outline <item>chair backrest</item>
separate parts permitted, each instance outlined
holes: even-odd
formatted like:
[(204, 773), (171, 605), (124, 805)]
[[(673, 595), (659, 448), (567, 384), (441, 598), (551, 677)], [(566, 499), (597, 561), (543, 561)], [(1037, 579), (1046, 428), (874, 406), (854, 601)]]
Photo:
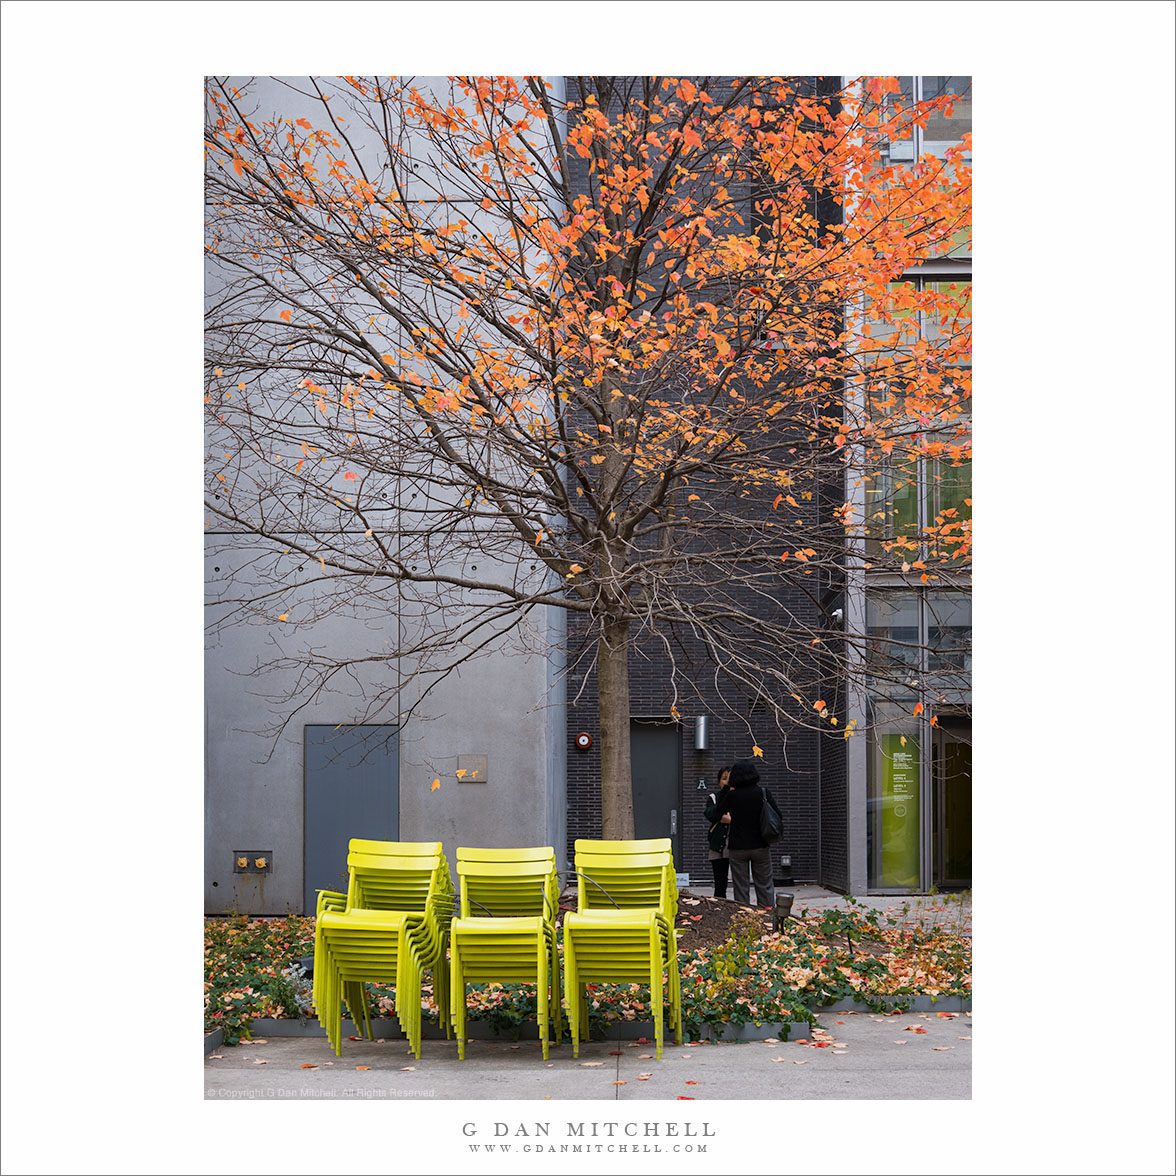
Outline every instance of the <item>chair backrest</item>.
[(457, 847), (457, 872), (461, 886), (461, 918), (502, 917), (539, 917), (554, 921), (558, 908), (559, 890), (554, 848), (549, 847), (497, 848)]
[(414, 912), (429, 910), (429, 902), (452, 892), (447, 866), (440, 842), (392, 842), (352, 839), (349, 844), (347, 909), (360, 908)]
[(660, 910), (670, 921), (675, 917), (677, 905), (677, 891), (670, 839), (663, 838), (635, 841), (577, 840), (575, 844), (575, 866), (577, 874), (578, 909), (582, 912), (592, 910), (653, 908)]

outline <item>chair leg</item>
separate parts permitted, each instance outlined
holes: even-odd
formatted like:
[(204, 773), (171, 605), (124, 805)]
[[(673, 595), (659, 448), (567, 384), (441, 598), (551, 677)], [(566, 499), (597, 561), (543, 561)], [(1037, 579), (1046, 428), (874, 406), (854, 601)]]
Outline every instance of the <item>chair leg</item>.
[(458, 1060), (465, 1060), (466, 1033), (465, 982), (462, 971), (460, 953), (457, 941), (453, 940), (450, 947), (452, 982), (452, 1004), (458, 1055)]
[(564, 940), (564, 994), (567, 1001), (567, 1012), (574, 1058), (578, 1058), (579, 1054), (580, 999), (573, 939), (565, 929)]
[(662, 954), (660, 932), (656, 926), (651, 925), (649, 942), (650, 954), (650, 991), (655, 1033), (656, 1057), (661, 1059), (664, 1041), (664, 1010), (662, 972)]
[(548, 953), (544, 936), (540, 930), (535, 947), (536, 955), (537, 1017), (543, 1060), (548, 1060), (549, 1052), (549, 992), (547, 971)]
[(551, 970), (550, 975), (552, 995), (552, 1002), (554, 1009), (554, 1041), (557, 1045), (562, 1042), (563, 1032), (562, 1003), (560, 984), (560, 962), (556, 943), (553, 935), (551, 943)]

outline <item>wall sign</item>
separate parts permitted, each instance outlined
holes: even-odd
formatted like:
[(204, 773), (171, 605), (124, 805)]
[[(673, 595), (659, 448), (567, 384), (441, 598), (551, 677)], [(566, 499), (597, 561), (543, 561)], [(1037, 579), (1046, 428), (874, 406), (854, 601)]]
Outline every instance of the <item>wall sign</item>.
[(881, 737), (882, 816), (881, 821), (882, 855), (880, 884), (885, 887), (918, 888), (920, 881), (920, 751), (918, 736), (887, 734)]

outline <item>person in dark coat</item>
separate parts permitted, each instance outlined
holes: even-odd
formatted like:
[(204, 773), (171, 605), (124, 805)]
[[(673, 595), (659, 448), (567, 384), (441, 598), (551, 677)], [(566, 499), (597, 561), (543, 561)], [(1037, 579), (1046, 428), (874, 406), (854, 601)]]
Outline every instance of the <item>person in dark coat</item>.
[(753, 761), (739, 760), (732, 767), (729, 779), (730, 787), (723, 792), (716, 807), (719, 814), (729, 813), (732, 817), (728, 841), (728, 851), (735, 902), (750, 906), (751, 881), (754, 876), (757, 906), (771, 908), (775, 906), (770, 847), (760, 834), (759, 821), (761, 806), (766, 803), (776, 806), (769, 793), (759, 785), (759, 772)]
[(731, 818), (730, 814), (720, 814), (718, 810), (718, 798), (728, 790), (730, 767), (722, 767), (717, 774), (717, 789), (709, 793), (704, 812), (705, 819), (709, 822), (708, 841), (708, 854), (714, 882), (714, 897), (725, 898), (728, 880), (729, 864), (727, 842)]

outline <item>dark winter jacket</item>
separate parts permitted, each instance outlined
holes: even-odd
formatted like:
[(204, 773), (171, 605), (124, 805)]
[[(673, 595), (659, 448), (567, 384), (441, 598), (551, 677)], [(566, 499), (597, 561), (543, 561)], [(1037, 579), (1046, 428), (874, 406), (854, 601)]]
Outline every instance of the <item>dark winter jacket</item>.
[(746, 771), (737, 771), (741, 764), (736, 764), (732, 770), (731, 779), (732, 787), (728, 788), (720, 798), (717, 807), (718, 815), (728, 811), (732, 814), (728, 843), (728, 851), (765, 848), (768, 844), (759, 833), (759, 817), (762, 804), (769, 803), (778, 808), (768, 792), (758, 784), (758, 771), (749, 763)]
[(705, 818), (708, 823), (708, 832), (707, 839), (709, 849), (721, 854), (726, 844), (730, 827), (728, 824), (721, 823), (720, 818), (722, 814), (718, 806), (719, 797), (730, 792), (728, 787), (720, 793), (713, 792), (709, 794), (704, 813)]

